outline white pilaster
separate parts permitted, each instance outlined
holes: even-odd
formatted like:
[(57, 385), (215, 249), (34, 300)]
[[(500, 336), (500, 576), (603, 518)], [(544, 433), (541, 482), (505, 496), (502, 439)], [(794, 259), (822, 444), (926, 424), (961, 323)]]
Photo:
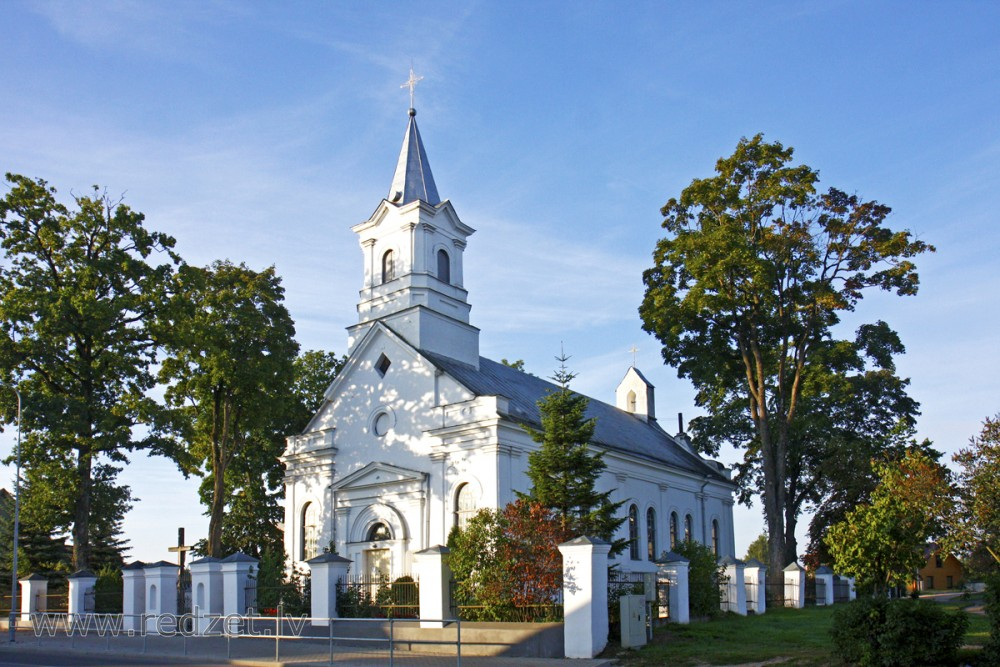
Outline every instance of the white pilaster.
[(817, 568), (815, 576), (817, 582), (824, 581), (824, 593), (822, 598), (817, 594), (816, 604), (828, 606), (834, 604), (834, 574), (831, 568), (824, 566)]
[(689, 559), (672, 552), (664, 552), (656, 562), (658, 569), (658, 578), (667, 580), (669, 584), (669, 606), (670, 612), (669, 621), (684, 624), (690, 623), (689, 590)]
[(744, 580), (745, 572), (745, 562), (727, 556), (719, 562), (724, 567), (727, 580), (723, 585), (726, 590), (723, 611), (730, 611), (742, 615), (747, 615), (747, 604), (746, 589)]
[(47, 611), (47, 588), (48, 580), (40, 574), (32, 574), (27, 577), (19, 579), (20, 589), (21, 621), (30, 621), (32, 613), (41, 613)]
[(220, 565), (223, 581), (223, 614), (227, 616), (232, 615), (247, 615), (256, 605), (256, 599), (248, 599), (248, 586), (252, 574), (257, 571), (258, 560), (240, 552), (237, 552), (222, 560)]
[(806, 580), (804, 568), (796, 562), (793, 562), (784, 569), (784, 579), (785, 583), (784, 588), (785, 606), (796, 608), (803, 608), (805, 604), (805, 586)]
[(754, 558), (745, 563), (745, 581), (748, 589), (747, 594), (747, 610), (759, 615), (765, 613), (766, 609), (766, 575), (767, 567)]
[(122, 567), (123, 590), (122, 594), (123, 628), (126, 632), (130, 631), (135, 632), (142, 628), (141, 619), (146, 610), (146, 591), (144, 570), (145, 564), (140, 561), (135, 561)]
[(97, 578), (95, 574), (89, 570), (80, 570), (67, 577), (69, 590), (68, 595), (68, 612), (71, 618), (88, 613), (93, 613), (95, 608), (87, 609), (87, 605), (86, 600), (88, 593), (93, 596)]
[(146, 591), (146, 631), (151, 633), (158, 632), (162, 628), (171, 631), (176, 631), (176, 622), (172, 621), (168, 624), (161, 626), (158, 618), (165, 615), (177, 615), (177, 585), (180, 569), (178, 565), (163, 560), (144, 566), (144, 576)]

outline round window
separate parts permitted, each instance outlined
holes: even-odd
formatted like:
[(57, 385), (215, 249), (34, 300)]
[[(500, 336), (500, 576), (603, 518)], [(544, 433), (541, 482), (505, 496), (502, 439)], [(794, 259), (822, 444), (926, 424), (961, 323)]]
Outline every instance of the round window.
[(374, 421), (373, 428), (375, 435), (380, 437), (385, 435), (388, 431), (391, 425), (390, 416), (385, 412), (378, 414)]

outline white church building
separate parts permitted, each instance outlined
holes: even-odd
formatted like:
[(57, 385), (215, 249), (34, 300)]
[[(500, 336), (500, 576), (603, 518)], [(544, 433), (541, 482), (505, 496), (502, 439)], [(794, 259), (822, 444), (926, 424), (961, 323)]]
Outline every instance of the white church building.
[[(353, 560), (352, 573), (409, 573), (414, 552), (445, 543), (453, 526), (460, 526), (480, 508), (501, 508), (529, 489), (528, 454), (538, 447), (523, 426), (541, 427), (537, 401), (558, 388), (550, 382), (479, 356), (479, 330), (470, 323), (470, 304), (463, 283), (463, 253), (474, 229), (463, 222), (450, 201), (439, 198), (412, 108), (391, 188), (369, 219), (354, 227), (364, 256), (364, 277), (358, 305), (359, 322), (349, 327), (349, 355), (345, 366), (326, 391), (325, 401), (302, 434), (290, 436), (282, 460), (285, 465), (285, 549), (290, 562), (296, 567), (327, 549)], [(632, 366), (617, 387), (615, 406), (590, 398), (588, 416), (598, 418), (592, 448), (605, 452), (606, 469), (598, 483), (598, 491), (612, 490), (612, 501), (624, 501), (621, 534), (631, 545), (616, 561), (624, 571), (652, 571), (652, 561), (678, 541), (689, 537), (714, 547), (719, 557), (734, 556), (733, 488), (728, 469), (693, 452), (685, 435), (670, 436), (655, 418), (654, 387)]]

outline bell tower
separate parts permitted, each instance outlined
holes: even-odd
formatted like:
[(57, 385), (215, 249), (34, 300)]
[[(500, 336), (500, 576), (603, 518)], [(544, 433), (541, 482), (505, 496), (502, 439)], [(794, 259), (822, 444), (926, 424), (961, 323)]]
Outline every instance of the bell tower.
[[(350, 352), (377, 320), (382, 322), (418, 349), (442, 355), (478, 368), (479, 352), (479, 330), (469, 323), (470, 307), (463, 284), (463, 254), (468, 237), (476, 231), (461, 221), (449, 200), (440, 200), (416, 122), (416, 110), (411, 106), (403, 143), (390, 190), (369, 219), (351, 228), (358, 236), (364, 256), (364, 277), (358, 305), (359, 322), (348, 328)], [(410, 91), (415, 81), (411, 70)]]

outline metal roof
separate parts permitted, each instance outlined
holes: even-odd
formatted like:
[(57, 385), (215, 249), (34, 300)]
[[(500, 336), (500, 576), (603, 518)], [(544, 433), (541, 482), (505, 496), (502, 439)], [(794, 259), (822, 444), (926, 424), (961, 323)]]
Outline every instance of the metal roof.
[[(653, 420), (648, 421), (601, 401), (588, 397), (589, 403), (586, 416), (597, 420), (592, 443), (610, 450), (639, 457), (696, 475), (731, 484), (719, 471), (715, 465), (688, 451)], [(503, 396), (509, 400), (509, 416), (519, 423), (541, 430), (541, 419), (537, 402), (548, 394), (560, 390), (559, 385), (482, 357), (478, 369), (433, 353), (421, 351), (432, 362), (478, 396)]]
[(409, 119), (399, 158), (387, 200), (395, 205), (402, 205), (419, 200), (435, 206), (441, 202), (431, 171), (415, 119), (416, 112), (412, 107), (409, 111)]

